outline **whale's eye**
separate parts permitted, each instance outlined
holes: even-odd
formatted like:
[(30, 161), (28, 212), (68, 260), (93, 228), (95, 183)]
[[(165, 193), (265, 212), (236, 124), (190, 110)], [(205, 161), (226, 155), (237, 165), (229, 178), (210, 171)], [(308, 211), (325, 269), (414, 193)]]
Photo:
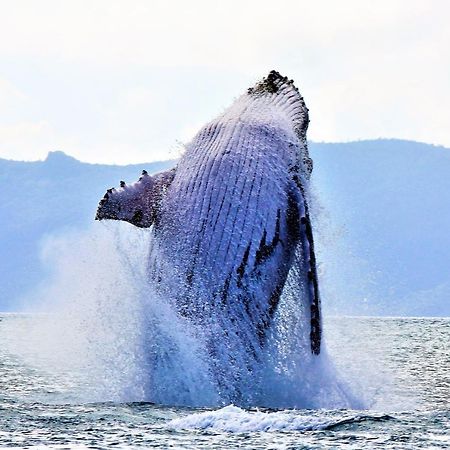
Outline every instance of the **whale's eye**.
[(143, 215), (142, 210), (138, 209), (139, 210), (136, 210), (132, 218), (131, 223), (135, 224), (133, 225), (137, 225), (141, 224), (143, 217)]

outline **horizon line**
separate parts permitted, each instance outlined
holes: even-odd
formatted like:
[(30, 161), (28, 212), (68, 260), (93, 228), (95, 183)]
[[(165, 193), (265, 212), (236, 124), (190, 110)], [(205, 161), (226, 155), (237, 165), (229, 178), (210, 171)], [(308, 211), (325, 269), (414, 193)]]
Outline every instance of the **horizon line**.
[[(57, 149), (55, 150), (49, 150), (45, 158), (46, 159), (15, 159), (0, 157), (0, 161), (5, 161), (23, 163), (38, 163), (40, 162), (45, 163), (52, 154), (61, 154), (68, 159), (72, 159), (80, 163), (94, 165), (117, 166), (125, 166), (145, 164), (172, 162), (176, 161), (180, 158), (157, 159), (138, 162), (132, 162), (121, 164), (84, 161), (79, 159), (78, 158), (67, 153), (63, 150)], [(396, 141), (408, 143), (420, 144), (438, 148), (446, 149), (450, 150), (450, 147), (446, 147), (445, 145), (413, 140), (414, 139), (390, 138), (384, 138), (380, 137), (378, 138), (368, 138), (354, 139), (346, 141), (319, 141), (307, 140), (308, 144), (335, 145), (349, 144), (350, 145), (358, 143), (384, 141)]]

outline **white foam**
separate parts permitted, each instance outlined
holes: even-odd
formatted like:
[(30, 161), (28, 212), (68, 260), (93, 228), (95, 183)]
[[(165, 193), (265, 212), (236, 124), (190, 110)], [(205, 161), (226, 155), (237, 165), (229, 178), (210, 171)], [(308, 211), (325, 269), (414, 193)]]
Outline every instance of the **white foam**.
[(290, 411), (268, 412), (255, 411), (249, 412), (233, 405), (230, 405), (218, 410), (192, 414), (183, 418), (170, 421), (166, 426), (172, 429), (194, 429), (223, 431), (235, 433), (253, 432), (294, 431), (303, 431), (318, 430), (326, 428), (333, 424), (333, 421), (327, 420), (294, 410)]

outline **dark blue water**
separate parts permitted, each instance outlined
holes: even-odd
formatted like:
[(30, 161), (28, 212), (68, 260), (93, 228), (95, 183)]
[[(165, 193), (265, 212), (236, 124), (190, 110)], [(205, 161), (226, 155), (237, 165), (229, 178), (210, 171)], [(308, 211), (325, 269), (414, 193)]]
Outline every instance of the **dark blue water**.
[[(340, 448), (349, 449), (374, 448), (387, 449), (450, 448), (450, 345), (450, 319), (410, 318), (326, 318), (327, 347), (341, 375), (351, 386), (355, 396), (366, 404), (366, 410), (335, 409), (303, 410), (243, 409), (233, 406), (212, 409), (159, 406), (144, 402), (104, 401), (118, 398), (113, 390), (96, 391), (101, 376), (108, 378), (108, 373), (97, 373), (89, 358), (80, 366), (82, 346), (72, 345), (66, 352), (49, 340), (58, 340), (53, 332), (46, 337), (46, 327), (39, 328), (39, 323), (48, 323), (48, 316), (2, 315), (0, 319), (0, 448), (201, 448), (292, 449)], [(93, 392), (97, 392), (100, 401), (92, 402)], [(130, 398), (137, 393), (130, 391)]]

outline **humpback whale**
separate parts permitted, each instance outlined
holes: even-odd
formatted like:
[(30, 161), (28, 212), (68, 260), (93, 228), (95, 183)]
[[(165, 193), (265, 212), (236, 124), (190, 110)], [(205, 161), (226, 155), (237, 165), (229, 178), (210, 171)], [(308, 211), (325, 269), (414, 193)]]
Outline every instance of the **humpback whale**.
[[(217, 376), (219, 386), (227, 383), (227, 370), (239, 365), (236, 377), (253, 371), (267, 340), (281, 300), (288, 289), (294, 289), (294, 296), (302, 306), (304, 320), (308, 325), (309, 349), (312, 355), (319, 355), (321, 348), (321, 323), (319, 290), (309, 204), (309, 183), (312, 166), (307, 147), (308, 109), (293, 81), (272, 70), (267, 76), (250, 88), (219, 116), (203, 127), (187, 146), (175, 168), (152, 176), (145, 171), (135, 184), (120, 183), (120, 187), (108, 190), (98, 206), (96, 220), (122, 220), (142, 228), (150, 228), (151, 237), (147, 265), (148, 278), (158, 293), (173, 305), (178, 314), (193, 323), (205, 337), (212, 360), (222, 367)], [(237, 360), (236, 352), (247, 355), (244, 359)], [(224, 368), (225, 358), (230, 364)]]

